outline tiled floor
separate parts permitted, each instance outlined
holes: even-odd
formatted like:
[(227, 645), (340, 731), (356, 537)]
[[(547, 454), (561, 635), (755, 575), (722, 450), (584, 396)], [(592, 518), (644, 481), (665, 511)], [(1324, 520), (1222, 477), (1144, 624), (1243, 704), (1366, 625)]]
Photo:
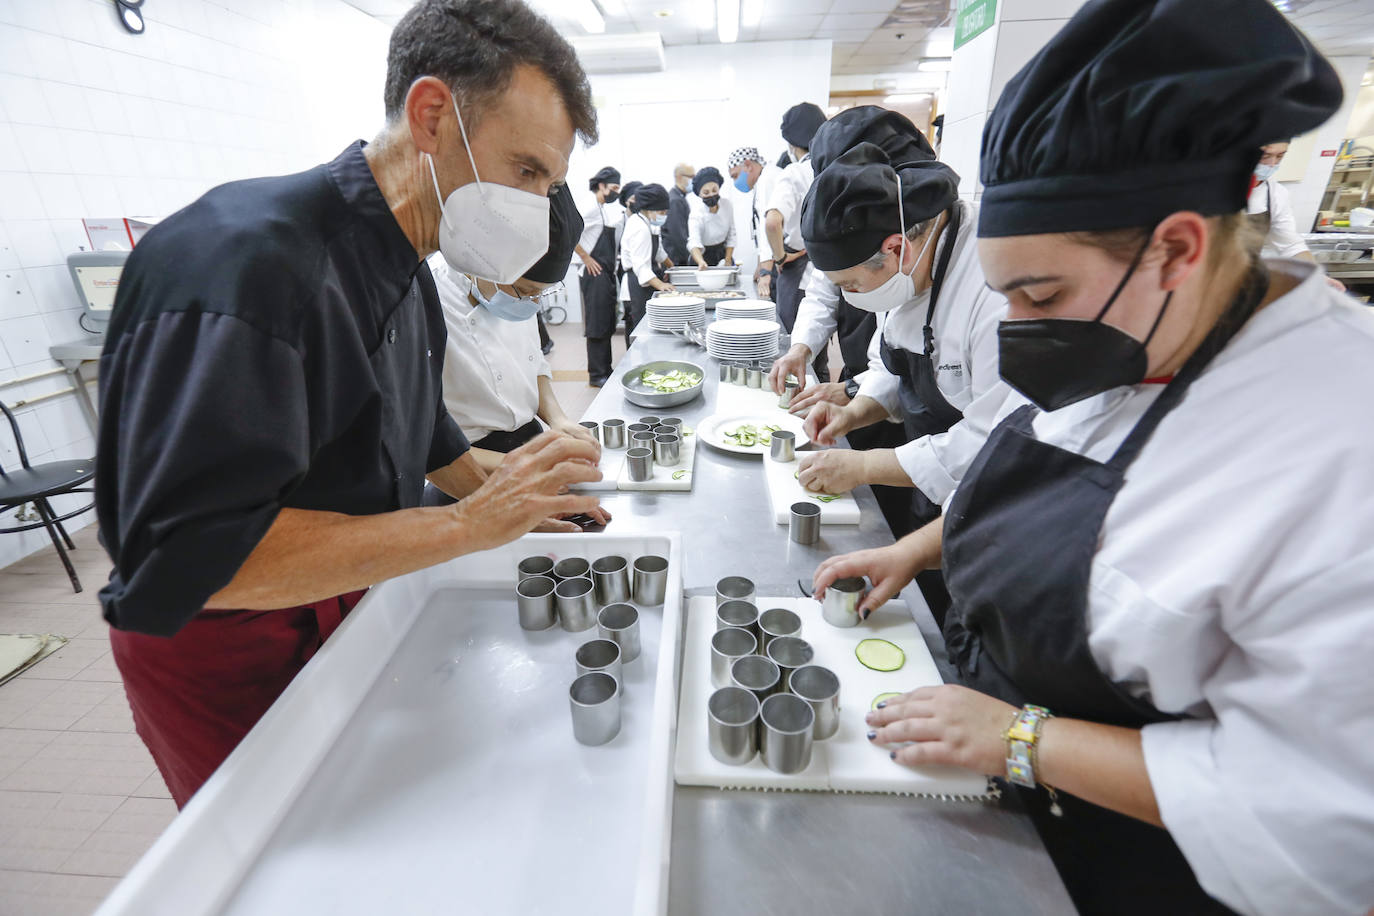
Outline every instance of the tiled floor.
[[(95, 538), (94, 525), (73, 534), (79, 549), (72, 555), (86, 591), (74, 594), (54, 551), (49, 547), (0, 572), (0, 633), (53, 633), (71, 638), (64, 647), (0, 688), (0, 916), (41, 916), (90, 913), (175, 816), (175, 808), (149, 754), (136, 734), (94, 595), (107, 577), (108, 563)], [(579, 418), (597, 392), (587, 385), (585, 350), (579, 324), (550, 329), (557, 344), (549, 359), (555, 373), (555, 390), (566, 413)], [(617, 362), (625, 351), (622, 337), (613, 346)]]
[(73, 593), (53, 549), (43, 550), (0, 572), (0, 633), (53, 633), (70, 637), (69, 644), (0, 688), (0, 915), (88, 914), (174, 817), (175, 808), (149, 754), (137, 738), (94, 595), (107, 576), (108, 564), (90, 526), (74, 534), (79, 549), (72, 554), (86, 591)]

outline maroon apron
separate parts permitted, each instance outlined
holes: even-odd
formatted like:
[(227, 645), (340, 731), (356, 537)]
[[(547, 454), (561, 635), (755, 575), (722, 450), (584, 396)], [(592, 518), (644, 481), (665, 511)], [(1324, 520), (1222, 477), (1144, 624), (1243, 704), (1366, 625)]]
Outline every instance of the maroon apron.
[(270, 707), (366, 592), (357, 591), (303, 606), (279, 610), (203, 610), (171, 638), (110, 629), (110, 640), (138, 733), (148, 747), (178, 808), (182, 808)]

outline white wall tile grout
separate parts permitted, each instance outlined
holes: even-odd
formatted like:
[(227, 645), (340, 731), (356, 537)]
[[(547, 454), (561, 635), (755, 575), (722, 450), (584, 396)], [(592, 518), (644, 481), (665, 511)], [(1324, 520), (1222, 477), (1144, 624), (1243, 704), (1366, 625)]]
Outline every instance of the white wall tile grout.
[[(336, 0), (162, 0), (145, 8), (149, 30), (142, 36), (129, 35), (117, 24), (109, 0), (0, 0), (0, 381), (56, 368), (47, 347), (83, 335), (76, 321), (82, 312), (65, 267), (66, 254), (90, 245), (80, 219), (169, 215), (215, 185), (241, 178), (292, 172), (328, 160), (353, 139), (373, 136), (382, 123), (381, 96), (385, 67), (387, 28)], [(92, 432), (74, 397), (67, 395), (16, 410), (32, 461), (88, 457), (95, 451)], [(45, 532), (0, 536), (0, 568), (36, 549), (51, 549)], [(8, 404), (68, 387), (65, 375), (0, 388), (0, 398)], [(16, 460), (7, 424), (0, 423), (0, 462), (9, 467)], [(12, 513), (5, 513), (0, 528), (11, 525)], [(86, 514), (73, 527), (90, 522)]]

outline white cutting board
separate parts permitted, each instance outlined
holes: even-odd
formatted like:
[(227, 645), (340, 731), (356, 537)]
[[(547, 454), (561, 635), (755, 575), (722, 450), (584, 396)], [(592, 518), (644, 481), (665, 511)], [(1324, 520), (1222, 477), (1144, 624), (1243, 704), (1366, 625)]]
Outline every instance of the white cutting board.
[(576, 492), (597, 492), (614, 491), (618, 489), (618, 480), (625, 466), (625, 455), (626, 449), (610, 449), (603, 446), (598, 466), (603, 475), (601, 480), (592, 482), (582, 482), (569, 485), (568, 490)]
[[(678, 464), (670, 466), (653, 465), (651, 479), (644, 481), (630, 480), (628, 464), (624, 459), (624, 450), (617, 452), (621, 457), (621, 466), (615, 481), (615, 488), (624, 491), (691, 491), (694, 474), (694, 463), (698, 437), (694, 434), (682, 437), (680, 448), (680, 460)], [(673, 474), (684, 469), (687, 473), (679, 479), (673, 479)]]
[[(865, 737), (869, 729), (864, 718), (878, 694), (902, 691), (944, 683), (907, 606), (902, 601), (890, 601), (856, 628), (835, 628), (823, 620), (820, 603), (808, 598), (756, 598), (758, 608), (786, 607), (802, 616), (802, 635), (815, 649), (815, 663), (831, 669), (840, 678), (840, 729), (832, 738), (815, 743), (811, 765), (799, 775), (781, 775), (769, 770), (758, 756), (746, 766), (721, 764), (708, 753), (706, 704), (714, 689), (710, 677), (710, 639), (715, 630), (715, 597), (701, 596), (688, 601), (677, 734), (675, 777), (679, 784), (739, 788), (846, 791), (945, 796), (984, 796), (988, 785), (984, 776), (952, 767), (907, 768), (889, 759), (890, 748), (874, 746)], [(859, 663), (853, 651), (862, 639), (875, 637), (889, 640), (906, 652), (906, 664), (896, 672), (875, 672)]]
[(763, 456), (763, 467), (766, 485), (775, 523), (781, 525), (790, 525), (790, 506), (798, 502), (815, 502), (821, 510), (820, 520), (822, 524), (859, 525), (861, 520), (860, 508), (852, 494), (846, 493), (831, 501), (822, 502), (802, 486), (796, 476), (800, 466), (800, 458), (803, 453), (799, 453), (791, 462), (776, 462), (768, 455)]

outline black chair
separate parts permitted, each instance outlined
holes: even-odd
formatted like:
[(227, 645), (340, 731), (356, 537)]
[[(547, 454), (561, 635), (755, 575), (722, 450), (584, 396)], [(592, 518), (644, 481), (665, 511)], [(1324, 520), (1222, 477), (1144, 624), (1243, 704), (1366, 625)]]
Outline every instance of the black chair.
[(74, 493), (92, 493), (94, 488), (80, 486), (93, 480), (95, 459), (50, 462), (36, 466), (30, 464), (17, 421), (11, 410), (0, 401), (0, 410), (9, 421), (22, 466), (8, 472), (0, 465), (0, 513), (19, 507), (26, 503), (33, 503), (42, 518), (41, 522), (0, 529), (0, 534), (22, 532), (42, 527), (46, 529), (63, 563), (75, 592), (80, 593), (83, 589), (66, 550), (76, 548), (61, 522), (94, 508), (94, 502), (58, 517), (48, 501), (50, 497)]

